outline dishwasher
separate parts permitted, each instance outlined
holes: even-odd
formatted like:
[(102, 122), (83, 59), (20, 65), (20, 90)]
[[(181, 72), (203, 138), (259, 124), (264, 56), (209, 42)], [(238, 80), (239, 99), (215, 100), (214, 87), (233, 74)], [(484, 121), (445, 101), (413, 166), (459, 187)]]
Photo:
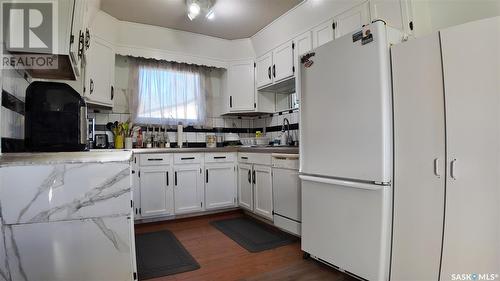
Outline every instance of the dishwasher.
[(275, 226), (276, 226), (286, 231), (299, 236), (301, 235), (301, 184), (298, 176), (299, 166), (299, 154), (290, 154), (272, 153), (272, 169), (273, 175), (272, 179), (273, 183), (273, 203), (274, 207), (273, 218)]

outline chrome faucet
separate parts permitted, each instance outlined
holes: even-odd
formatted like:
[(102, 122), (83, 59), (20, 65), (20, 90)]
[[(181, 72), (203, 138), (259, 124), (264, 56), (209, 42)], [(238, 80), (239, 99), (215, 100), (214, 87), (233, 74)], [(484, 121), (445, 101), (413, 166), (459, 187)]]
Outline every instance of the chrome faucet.
[(289, 145), (291, 144), (290, 133), (290, 123), (288, 119), (286, 118), (283, 119), (282, 130), (283, 135), (285, 132), (285, 128), (286, 126), (286, 131), (287, 135), (286, 136), (286, 140), (285, 145)]

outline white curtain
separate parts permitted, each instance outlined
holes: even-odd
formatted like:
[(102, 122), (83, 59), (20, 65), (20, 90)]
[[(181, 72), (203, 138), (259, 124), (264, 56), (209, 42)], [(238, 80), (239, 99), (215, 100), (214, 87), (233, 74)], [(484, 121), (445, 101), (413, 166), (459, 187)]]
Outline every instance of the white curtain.
[(174, 125), (181, 123), (185, 126), (207, 127), (207, 116), (210, 116), (210, 106), (208, 106), (211, 86), (209, 76), (210, 68), (206, 67), (172, 62), (159, 61), (150, 59), (135, 58), (131, 58), (129, 80), (129, 88), (131, 100), (130, 108), (134, 122), (141, 124)]

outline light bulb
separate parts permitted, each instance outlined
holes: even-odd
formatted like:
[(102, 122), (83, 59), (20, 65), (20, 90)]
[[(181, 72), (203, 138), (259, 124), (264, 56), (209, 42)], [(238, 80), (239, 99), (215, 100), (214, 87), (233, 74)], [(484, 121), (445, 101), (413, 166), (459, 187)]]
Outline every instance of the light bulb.
[(189, 14), (190, 14), (196, 17), (199, 14), (200, 10), (200, 6), (196, 3), (191, 3), (191, 5), (189, 7)]

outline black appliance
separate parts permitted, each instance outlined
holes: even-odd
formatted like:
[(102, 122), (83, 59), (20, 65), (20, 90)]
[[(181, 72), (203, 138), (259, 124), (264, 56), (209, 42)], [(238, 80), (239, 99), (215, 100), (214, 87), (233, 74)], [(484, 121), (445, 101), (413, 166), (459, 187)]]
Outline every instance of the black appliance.
[(36, 81), (30, 84), (26, 90), (25, 113), (25, 143), (26, 149), (30, 151), (47, 152), (78, 151), (82, 151), (87, 149), (87, 108), (84, 99), (70, 86), (64, 83)]

